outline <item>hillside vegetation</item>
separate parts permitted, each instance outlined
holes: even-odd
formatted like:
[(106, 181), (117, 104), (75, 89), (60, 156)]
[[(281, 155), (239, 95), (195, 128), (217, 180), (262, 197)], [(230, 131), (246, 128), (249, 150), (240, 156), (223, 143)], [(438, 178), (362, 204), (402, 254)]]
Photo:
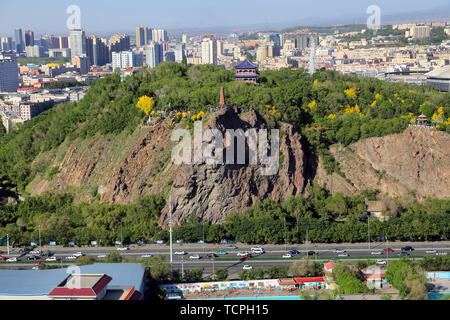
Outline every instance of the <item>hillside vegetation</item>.
[[(124, 131), (131, 134), (142, 121), (146, 114), (135, 107), (141, 96), (155, 97), (156, 103), (155, 110), (187, 110), (207, 112), (209, 106), (218, 105), (220, 87), (224, 87), (226, 100), (244, 106), (253, 106), (265, 118), (270, 126), (276, 126), (278, 121), (287, 121), (303, 132), (311, 146), (311, 151), (326, 155), (329, 145), (339, 142), (347, 145), (363, 138), (401, 132), (422, 112), (435, 122), (438, 130), (450, 130), (450, 93), (440, 94), (427, 87), (390, 83), (327, 71), (319, 71), (311, 77), (303, 70), (283, 69), (279, 71), (262, 71), (259, 85), (236, 82), (232, 77), (233, 71), (208, 65), (190, 66), (167, 62), (151, 70), (145, 70), (121, 82), (119, 73), (100, 79), (79, 103), (68, 103), (60, 104), (36, 117), (11, 133), (0, 137), (0, 173), (23, 191), (36, 173), (32, 171), (30, 165), (37, 155), (57, 147), (65, 140), (111, 134), (116, 135)], [(312, 125), (330, 129), (323, 134), (318, 130), (304, 130)]]

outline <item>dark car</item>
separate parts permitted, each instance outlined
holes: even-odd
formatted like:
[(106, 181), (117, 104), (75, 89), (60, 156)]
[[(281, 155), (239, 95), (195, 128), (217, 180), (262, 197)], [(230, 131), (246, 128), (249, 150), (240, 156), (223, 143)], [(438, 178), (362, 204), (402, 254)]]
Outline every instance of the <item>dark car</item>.
[(208, 258), (218, 257), (218, 255), (214, 253), (210, 253), (205, 256)]
[(410, 246), (406, 246), (401, 249), (403, 251), (412, 251), (416, 250), (412, 247)]
[(307, 254), (309, 256), (313, 256), (317, 253), (314, 251), (308, 251)]
[(290, 253), (288, 254), (294, 254), (292, 255), (296, 254), (300, 254), (300, 251), (296, 250), (292, 250), (288, 252)]
[(396, 255), (402, 256), (406, 256), (411, 255), (409, 253), (405, 251), (402, 251), (400, 252)]
[(42, 256), (46, 257), (50, 257), (54, 255), (54, 253), (50, 251), (45, 252), (45, 250), (42, 254)]
[(27, 260), (32, 261), (40, 260), (41, 258), (41, 257), (33, 255), (33, 256), (28, 257)]

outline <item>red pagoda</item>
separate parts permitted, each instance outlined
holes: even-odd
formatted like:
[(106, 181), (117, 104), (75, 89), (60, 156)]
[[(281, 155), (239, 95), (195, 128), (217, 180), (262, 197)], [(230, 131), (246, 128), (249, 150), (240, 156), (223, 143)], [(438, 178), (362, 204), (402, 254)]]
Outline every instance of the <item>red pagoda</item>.
[(246, 60), (239, 64), (234, 67), (236, 71), (234, 77), (235, 78), (239, 81), (243, 81), (251, 83), (255, 83), (257, 82), (257, 78), (259, 75), (257, 71), (258, 66), (253, 64), (247, 59)]

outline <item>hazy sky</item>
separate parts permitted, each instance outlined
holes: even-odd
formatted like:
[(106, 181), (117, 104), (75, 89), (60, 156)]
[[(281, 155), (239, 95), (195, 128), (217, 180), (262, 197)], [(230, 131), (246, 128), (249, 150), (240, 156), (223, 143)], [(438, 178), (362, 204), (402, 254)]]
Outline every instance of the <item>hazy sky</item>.
[(448, 0), (319, 0), (312, 1), (296, 0), (160, 0), (128, 0), (124, 1), (98, 0), (0, 0), (0, 35), (12, 35), (15, 28), (20, 27), (24, 30), (31, 29), (36, 33), (49, 32), (58, 34), (67, 33), (66, 21), (69, 16), (66, 12), (68, 5), (78, 5), (81, 9), (82, 28), (89, 33), (107, 31), (115, 31), (134, 30), (136, 25), (172, 29), (255, 25), (292, 24), (303, 19), (322, 20), (347, 18), (351, 24), (356, 19), (367, 19), (366, 9), (369, 5), (376, 4), (381, 8), (381, 14), (389, 15), (416, 10), (420, 11), (448, 5)]

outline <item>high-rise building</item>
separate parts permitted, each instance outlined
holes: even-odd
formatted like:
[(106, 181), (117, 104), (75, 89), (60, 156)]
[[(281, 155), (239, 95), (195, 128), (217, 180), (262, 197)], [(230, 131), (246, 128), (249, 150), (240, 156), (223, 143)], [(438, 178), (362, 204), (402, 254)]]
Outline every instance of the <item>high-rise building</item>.
[(278, 34), (270, 34), (269, 37), (269, 41), (271, 41), (275, 43), (276, 45), (280, 46), (281, 44), (280, 35)]
[(10, 57), (4, 57), (0, 55), (0, 92), (14, 92), (18, 89), (19, 85), (19, 70), (18, 65), (16, 60)]
[(109, 49), (111, 53), (114, 52), (130, 51), (130, 39), (128, 35), (124, 34), (117, 33), (113, 35), (112, 35), (110, 39), (109, 40)]
[(175, 62), (180, 63), (183, 61), (183, 57), (185, 57), (186, 56), (185, 51), (182, 46), (177, 46), (174, 51), (175, 57)]
[(175, 62), (175, 52), (173, 51), (165, 51), (164, 54), (164, 61), (171, 61)]
[(217, 52), (218, 56), (222, 56), (224, 54), (223, 45), (223, 41), (219, 40), (217, 40)]
[(163, 57), (164, 57), (162, 44), (153, 41), (147, 46), (146, 47), (146, 64), (151, 68), (153, 68), (160, 63), (163, 62)]
[(202, 43), (202, 64), (210, 64), (217, 65), (217, 41), (213, 36), (209, 35), (203, 38)]
[(85, 55), (81, 55), (83, 56), (72, 56), (72, 65), (73, 65), (77, 68), (81, 75), (82, 74), (87, 74), (89, 71), (90, 66), (89, 62), (89, 58)]
[(427, 25), (419, 25), (412, 27), (410, 30), (410, 34), (413, 38), (418, 39), (422, 39), (431, 37), (430, 36), (430, 32), (431, 28)]
[(307, 48), (309, 44), (309, 37), (306, 35), (301, 35), (297, 37), (296, 36), (295, 43), (295, 47), (298, 49), (303, 50)]
[(40, 44), (44, 51), (46, 51), (50, 49), (55, 49), (59, 48), (59, 38), (54, 36), (50, 34), (45, 34), (47, 35), (41, 36), (40, 43)]
[(13, 44), (13, 41), (11, 37), (2, 37), (0, 43), (0, 50), (5, 51), (15, 50), (14, 49)]
[(110, 57), (106, 39), (95, 36), (91, 36), (86, 38), (86, 55), (89, 57), (90, 65), (94, 65), (101, 66), (105, 65), (110, 62)]
[(83, 30), (79, 29), (74, 29), (70, 31), (70, 45), (71, 53), (72, 57), (81, 56), (86, 54), (86, 44), (85, 33)]
[(166, 30), (160, 29), (153, 29), (152, 32), (152, 41), (162, 43), (160, 42), (167, 41), (168, 41), (168, 34)]
[(236, 34), (234, 33), (227, 36), (227, 41), (236, 45), (237, 44), (239, 40), (239, 36)]
[(262, 45), (257, 49), (256, 54), (256, 61), (261, 64), (263, 64), (268, 56), (268, 46), (264, 45)]
[(136, 27), (136, 46), (139, 47), (143, 47), (150, 43), (151, 40), (152, 42), (152, 29), (144, 26), (138, 26), (140, 27)]
[(113, 52), (112, 55), (112, 67), (115, 71), (116, 68), (124, 69), (143, 66), (144, 59), (143, 54), (142, 52), (137, 53), (130, 51), (125, 51), (123, 52)]
[(15, 48), (18, 53), (19, 51), (19, 53), (24, 51), (24, 45), (22, 33), (22, 29), (18, 28), (16, 29), (15, 30), (15, 34), (16, 48)]
[(186, 44), (187, 42), (187, 35), (186, 34), (182, 34), (182, 43)]
[(34, 40), (34, 32), (30, 30), (26, 30), (28, 31), (25, 31), (25, 46), (33, 46), (35, 45)]
[(34, 45), (32, 46), (26, 46), (25, 48), (26, 56), (29, 57), (42, 57), (43, 55), (43, 51), (44, 51), (42, 47), (38, 45)]
[(275, 57), (280, 56), (280, 49), (281, 49), (278, 45), (273, 43), (269, 43), (268, 45), (267, 43), (267, 56), (270, 57)]
[(69, 43), (69, 38), (70, 40), (69, 36), (58, 36), (59, 43), (59, 47), (57, 47), (61, 49), (70, 48)]

